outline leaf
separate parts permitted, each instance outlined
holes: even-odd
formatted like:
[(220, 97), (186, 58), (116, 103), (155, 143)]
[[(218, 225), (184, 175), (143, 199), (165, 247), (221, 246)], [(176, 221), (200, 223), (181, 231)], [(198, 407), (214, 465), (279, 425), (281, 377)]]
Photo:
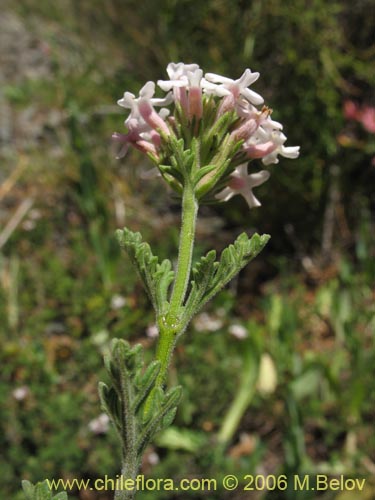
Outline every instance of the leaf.
[(27, 500), (33, 500), (35, 487), (32, 483), (26, 480), (22, 480), (22, 488), (26, 496)]
[(197, 173), (195, 174), (193, 182), (194, 186), (196, 186), (202, 178), (217, 168), (217, 165), (208, 165), (199, 169)]
[(107, 414), (111, 417), (112, 421), (118, 430), (121, 431), (121, 415), (119, 395), (113, 387), (109, 387), (105, 384), (103, 382), (99, 382), (99, 395), (102, 407)]
[(50, 490), (46, 481), (45, 482), (41, 482), (36, 485), (35, 487), (33, 500), (51, 500), (52, 496), (52, 494)]
[(58, 493), (58, 494), (54, 496), (52, 500), (68, 500), (68, 497), (66, 492), (62, 492)]
[(135, 233), (125, 228), (117, 231), (117, 236), (121, 246), (125, 249), (132, 261), (137, 268), (155, 310), (158, 315), (166, 314), (169, 305), (168, 300), (168, 295), (169, 287), (172, 282), (174, 277), (174, 273), (171, 262), (166, 258), (160, 265), (158, 262), (158, 257), (153, 255), (149, 244), (142, 242), (142, 237), (140, 233)]
[(197, 264), (193, 270), (193, 279), (189, 296), (186, 302), (183, 320), (185, 324), (212, 298), (244, 267), (254, 258), (259, 254), (269, 240), (270, 235), (261, 235), (255, 234), (249, 239), (246, 233), (242, 233), (233, 244), (230, 245), (223, 251), (219, 262), (215, 262), (215, 252), (211, 251)]
[(163, 431), (157, 438), (156, 442), (158, 446), (172, 450), (182, 450), (194, 453), (206, 446), (208, 441), (207, 434), (203, 432), (182, 428), (178, 428), (173, 426)]
[(148, 367), (143, 375), (141, 380), (137, 383), (139, 391), (134, 401), (133, 406), (133, 410), (136, 414), (139, 408), (142, 403), (150, 393), (153, 387), (160, 370), (160, 361), (153, 361)]
[(161, 427), (161, 431), (163, 429), (167, 429), (173, 422), (176, 414), (177, 412), (177, 407), (174, 407), (165, 415), (162, 421)]
[(216, 250), (211, 250), (196, 264), (192, 271), (193, 280), (191, 282), (191, 289), (187, 300), (185, 306), (183, 320), (184, 323), (189, 321), (194, 316), (198, 309), (200, 309), (204, 295), (219, 264), (215, 262), (216, 256)]
[(156, 432), (162, 428), (162, 424), (164, 417), (176, 408), (181, 399), (182, 394), (182, 390), (181, 386), (178, 386), (172, 389), (171, 389), (164, 395), (162, 404), (159, 410), (152, 415), (152, 417), (142, 431), (137, 441), (137, 453), (141, 455), (148, 442), (152, 439)]

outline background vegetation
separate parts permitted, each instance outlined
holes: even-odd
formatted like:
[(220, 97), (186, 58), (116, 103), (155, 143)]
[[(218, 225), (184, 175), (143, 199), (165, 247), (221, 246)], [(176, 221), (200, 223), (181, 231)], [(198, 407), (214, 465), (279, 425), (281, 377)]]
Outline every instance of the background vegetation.
[[(258, 191), (264, 206), (249, 213), (242, 198), (222, 206), (202, 208), (198, 232), (199, 248), (222, 248), (242, 230), (271, 233), (271, 244), (198, 319), (178, 347), (171, 379), (185, 386), (184, 398), (171, 432), (165, 433), (147, 454), (142, 471), (150, 477), (220, 477), (226, 473), (297, 474), (320, 472), (367, 478), (367, 488), (361, 493), (321, 492), (324, 499), (373, 499), (375, 466), (374, 401), (375, 260), (373, 214), (375, 106), (373, 91), (373, 74), (375, 9), (372, 0), (302, 0), (292, 1), (172, 0), (150, 1), (117, 0), (1, 1), (0, 29), (0, 333), (1, 345), (0, 405), (0, 490), (3, 498), (22, 499), (19, 486), (22, 477), (34, 481), (49, 478), (94, 478), (118, 474), (119, 453), (114, 436), (100, 416), (96, 382), (105, 377), (101, 359), (113, 337), (119, 336), (145, 345), (150, 356), (155, 346), (150, 305), (128, 260), (121, 255), (112, 233), (123, 225), (142, 232), (162, 257), (176, 254), (178, 205), (157, 180), (144, 180), (139, 174), (149, 167), (137, 153), (116, 162), (110, 141), (112, 131), (122, 131), (123, 112), (114, 104), (126, 89), (136, 93), (145, 80), (162, 78), (168, 61), (198, 62), (205, 70), (238, 77), (247, 66), (262, 73), (255, 88), (275, 110), (273, 116), (284, 123), (290, 145), (301, 145), (302, 156), (296, 161), (283, 160), (272, 168), (272, 179)], [(224, 418), (241, 390), (252, 380), (257, 382), (256, 393), (247, 395), (246, 409), (235, 432), (221, 445), (216, 444)], [(314, 492), (259, 493), (259, 498), (315, 499)], [(70, 499), (109, 500), (111, 494), (72, 491)], [(210, 499), (251, 497), (220, 491), (205, 495)], [(241, 340), (230, 333), (241, 331), (249, 336)]]

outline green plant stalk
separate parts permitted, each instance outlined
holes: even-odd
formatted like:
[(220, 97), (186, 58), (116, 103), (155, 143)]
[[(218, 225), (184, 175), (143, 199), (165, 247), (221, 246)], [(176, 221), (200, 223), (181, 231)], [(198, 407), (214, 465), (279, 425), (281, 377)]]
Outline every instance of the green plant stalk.
[(174, 323), (179, 317), (180, 310), (184, 300), (189, 281), (190, 275), (195, 234), (196, 221), (198, 209), (198, 204), (195, 196), (194, 189), (188, 180), (184, 187), (182, 203), (181, 228), (176, 276), (171, 296), (170, 305), (170, 309), (167, 320), (170, 327), (179, 326)]
[(217, 442), (221, 445), (226, 446), (233, 437), (245, 412), (250, 404), (256, 390), (256, 383), (258, 375), (258, 362), (252, 351), (251, 346), (247, 346), (239, 388), (237, 393), (228, 411), (225, 416), (217, 437)]
[(136, 480), (138, 474), (139, 468), (139, 464), (134, 461), (128, 460), (125, 459), (125, 454), (124, 452), (123, 465), (121, 470), (121, 474), (123, 479), (123, 485), (125, 485), (128, 480), (131, 479), (135, 482), (131, 484), (135, 485), (133, 490), (129, 489), (130, 490), (120, 489), (116, 489), (115, 493), (114, 500), (134, 500), (137, 492), (135, 488)]
[(175, 345), (178, 334), (182, 332), (187, 325), (181, 323), (182, 308), (190, 278), (197, 215), (198, 211), (198, 203), (195, 196), (194, 189), (188, 180), (184, 187), (182, 203), (181, 227), (176, 275), (171, 295), (169, 312), (166, 317), (159, 319), (159, 341), (155, 358), (161, 362), (161, 368), (156, 383), (156, 387), (160, 387), (164, 384), (168, 368)]
[[(122, 411), (122, 427), (124, 430), (122, 449), (122, 464), (121, 473), (124, 480), (131, 479), (135, 481), (138, 473), (139, 467), (136, 450), (136, 423), (133, 413), (126, 410), (131, 407), (132, 399), (132, 386), (128, 377), (124, 366), (120, 364), (121, 376), (121, 385), (120, 392)], [(114, 500), (134, 500), (136, 492), (135, 490), (116, 489), (115, 493)]]

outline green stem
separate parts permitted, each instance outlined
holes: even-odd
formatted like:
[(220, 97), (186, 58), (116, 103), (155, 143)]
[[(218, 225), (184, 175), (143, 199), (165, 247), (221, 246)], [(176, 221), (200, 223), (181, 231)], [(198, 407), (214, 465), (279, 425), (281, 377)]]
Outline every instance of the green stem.
[(184, 188), (182, 204), (182, 220), (180, 236), (178, 259), (175, 282), (174, 283), (170, 301), (169, 324), (172, 328), (174, 325), (174, 321), (178, 319), (181, 307), (184, 300), (187, 287), (189, 282), (195, 234), (195, 230), (198, 206), (193, 187), (188, 182)]
[(195, 232), (198, 205), (193, 188), (188, 181), (184, 188), (182, 204), (181, 227), (178, 257), (176, 275), (170, 301), (170, 309), (166, 318), (162, 318), (159, 322), (159, 341), (155, 358), (161, 362), (161, 368), (156, 383), (156, 388), (164, 384), (169, 364), (175, 345), (177, 336), (186, 326), (180, 323), (181, 316), (181, 312), (190, 278)]
[[(134, 463), (132, 464), (127, 464), (124, 457), (121, 473), (123, 480), (123, 486), (125, 486), (127, 480), (131, 479), (135, 482), (131, 484), (135, 484), (139, 469), (139, 465)], [(134, 500), (137, 492), (135, 488), (133, 490), (117, 489), (115, 492), (114, 500)]]
[[(139, 466), (136, 448), (136, 436), (137, 428), (134, 414), (130, 409), (134, 399), (133, 390), (129, 375), (126, 371), (124, 364), (120, 362), (118, 364), (120, 369), (121, 401), (122, 413), (121, 411), (123, 437), (122, 438), (123, 443), (122, 458), (122, 468), (121, 473), (125, 483), (126, 479), (131, 479), (135, 481), (139, 470)], [(133, 500), (136, 494), (135, 490), (116, 489), (114, 500)]]

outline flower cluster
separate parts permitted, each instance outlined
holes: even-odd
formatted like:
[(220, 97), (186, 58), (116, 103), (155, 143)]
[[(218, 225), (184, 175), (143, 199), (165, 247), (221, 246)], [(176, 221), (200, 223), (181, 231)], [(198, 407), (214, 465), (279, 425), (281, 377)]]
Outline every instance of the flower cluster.
[[(162, 99), (154, 96), (156, 86), (154, 82), (147, 82), (137, 96), (127, 91), (117, 104), (131, 111), (125, 122), (127, 134), (114, 133), (112, 138), (122, 146), (117, 157), (123, 157), (131, 146), (147, 154), (158, 167), (158, 171), (175, 190), (181, 192), (185, 182), (193, 182), (198, 199), (203, 197), (225, 201), (237, 194), (243, 195), (250, 207), (260, 206), (251, 189), (265, 182), (270, 174), (266, 169), (248, 174), (248, 165), (251, 160), (258, 159), (265, 165), (279, 163), (278, 155), (288, 158), (298, 158), (299, 147), (285, 147), (286, 136), (282, 132), (282, 125), (271, 118), (272, 110), (264, 105), (264, 100), (259, 94), (249, 88), (259, 77), (259, 73), (247, 69), (239, 79), (235, 80), (212, 73), (204, 74), (197, 64), (170, 63), (167, 68), (168, 80), (159, 80), (157, 84), (166, 94)], [(183, 152), (193, 152), (194, 159), (189, 160)]]

